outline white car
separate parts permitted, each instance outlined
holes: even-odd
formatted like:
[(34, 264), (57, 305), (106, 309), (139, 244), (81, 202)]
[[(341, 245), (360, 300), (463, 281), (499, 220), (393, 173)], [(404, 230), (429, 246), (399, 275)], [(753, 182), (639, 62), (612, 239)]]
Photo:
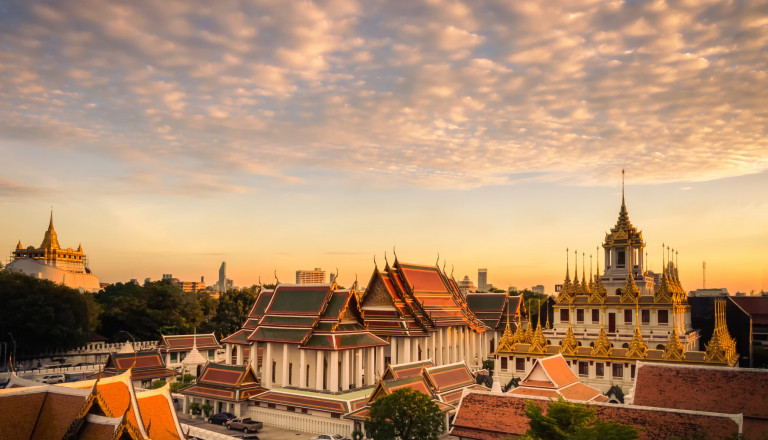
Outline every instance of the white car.
[(328, 434), (321, 434), (311, 438), (310, 440), (349, 440), (342, 437), (341, 435), (337, 434), (332, 435)]
[(65, 375), (63, 374), (49, 374), (51, 375), (47, 375), (42, 378), (42, 383), (51, 384), (63, 383), (65, 380)]

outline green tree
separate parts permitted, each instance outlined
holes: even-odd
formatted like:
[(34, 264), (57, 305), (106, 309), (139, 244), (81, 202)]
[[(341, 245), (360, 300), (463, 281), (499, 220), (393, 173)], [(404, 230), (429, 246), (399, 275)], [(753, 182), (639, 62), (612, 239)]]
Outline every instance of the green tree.
[(240, 329), (246, 320), (249, 313), (257, 298), (259, 290), (258, 286), (255, 285), (248, 288), (240, 289), (231, 289), (221, 294), (219, 298), (215, 316), (211, 322), (212, 330), (218, 333), (224, 337), (233, 333)]
[(91, 340), (98, 322), (99, 309), (95, 302), (91, 293), (84, 293), (47, 280), (42, 280), (18, 273), (2, 271), (0, 277), (0, 334), (5, 335), (12, 333), (16, 342), (18, 355), (32, 355), (52, 350), (67, 350), (83, 345)]
[(376, 439), (427, 440), (436, 440), (443, 430), (443, 416), (438, 407), (427, 395), (409, 388), (402, 388), (389, 395), (379, 398), (371, 404), (369, 418), (365, 421), (366, 430)]
[[(549, 296), (545, 294), (536, 293), (528, 289), (524, 289), (523, 291), (518, 291), (514, 296), (521, 296), (522, 303), (520, 310), (527, 319), (528, 313), (528, 309), (530, 306), (531, 320), (534, 324), (538, 321), (539, 308), (540, 304), (542, 311), (545, 311), (544, 307)], [(546, 314), (542, 316), (542, 324), (544, 324)]]
[(585, 404), (569, 402), (561, 398), (557, 401), (550, 401), (545, 415), (540, 405), (530, 401), (526, 401), (526, 415), (529, 419), (530, 428), (526, 433), (525, 439), (532, 440), (587, 440), (591, 439), (626, 440), (633, 440), (638, 438), (638, 431), (634, 426), (626, 425), (612, 421), (603, 421), (598, 419), (595, 414), (595, 410)]
[(149, 282), (142, 286), (132, 283), (119, 283), (107, 287), (97, 295), (96, 299), (102, 308), (101, 331), (103, 335), (113, 340), (125, 336), (119, 335), (122, 331), (128, 332), (138, 340), (157, 339), (163, 334), (176, 334), (191, 333), (203, 320), (203, 314), (198, 301), (197, 295), (184, 292), (178, 287), (166, 281)]

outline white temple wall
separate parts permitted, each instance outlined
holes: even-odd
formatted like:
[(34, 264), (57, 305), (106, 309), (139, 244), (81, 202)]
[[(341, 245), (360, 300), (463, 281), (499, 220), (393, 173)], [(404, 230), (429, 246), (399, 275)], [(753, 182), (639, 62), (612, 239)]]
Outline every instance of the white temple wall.
[(333, 418), (330, 414), (317, 411), (308, 411), (308, 414), (290, 412), (284, 407), (278, 405), (275, 409), (256, 406), (249, 406), (246, 412), (246, 416), (256, 420), (262, 421), (266, 425), (286, 429), (296, 430), (313, 434), (319, 434), (323, 433), (332, 434), (340, 434), (344, 437), (350, 437), (354, 427), (354, 421), (338, 418)]

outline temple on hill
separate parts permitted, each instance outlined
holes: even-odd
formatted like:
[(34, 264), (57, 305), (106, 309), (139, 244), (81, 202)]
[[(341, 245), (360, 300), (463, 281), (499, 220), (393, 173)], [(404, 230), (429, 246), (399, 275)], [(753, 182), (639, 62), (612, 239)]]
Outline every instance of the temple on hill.
[[(508, 323), (496, 352), (495, 368), (503, 384), (527, 374), (538, 359), (561, 353), (581, 381), (613, 395), (615, 401), (621, 401), (632, 385), (638, 360), (697, 365), (735, 366), (739, 357), (725, 323), (725, 304), (718, 302), (714, 319), (716, 332), (703, 351), (700, 347), (700, 333), (691, 326), (691, 311), (686, 292), (681, 285), (676, 262), (666, 247), (663, 272), (657, 285), (643, 266), (643, 252), (645, 245), (641, 232), (630, 222), (622, 189), (622, 200), (617, 223), (606, 236), (603, 245), (605, 252), (605, 272), (601, 275), (598, 262), (597, 275), (586, 276), (583, 253), (580, 280), (577, 255), (572, 280), (568, 261), (563, 285), (553, 303), (546, 305), (547, 320), (543, 322), (543, 312), (539, 312), (539, 322), (525, 326), (518, 324), (514, 332)], [(525, 305), (529, 310), (538, 304)], [(549, 309), (553, 312), (550, 320)]]
[(24, 249), (20, 239), (12, 254), (13, 261), (8, 264), (5, 270), (23, 273), (37, 278), (49, 280), (72, 288), (86, 291), (97, 292), (100, 288), (98, 279), (90, 270), (87, 265), (87, 259), (80, 244), (76, 250), (69, 248), (63, 249), (58, 241), (51, 212), (49, 226), (38, 249), (31, 245)]

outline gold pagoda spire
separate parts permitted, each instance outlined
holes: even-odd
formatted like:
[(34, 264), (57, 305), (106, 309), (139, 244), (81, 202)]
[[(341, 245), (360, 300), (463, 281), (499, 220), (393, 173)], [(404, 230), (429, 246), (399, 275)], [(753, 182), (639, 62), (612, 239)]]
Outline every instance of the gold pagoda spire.
[(523, 336), (523, 340), (519, 342), (524, 342), (529, 344), (532, 343), (533, 337), (534, 337), (533, 324), (531, 320), (531, 312), (530, 301), (529, 299), (528, 310), (528, 324), (525, 332)]
[(547, 341), (543, 334), (541, 327), (540, 312), (540, 301), (538, 306), (539, 313), (537, 313), (537, 326), (531, 341), (531, 345), (528, 352), (537, 353), (546, 353)]
[(573, 291), (573, 296), (583, 294), (582, 287), (579, 281), (578, 276), (578, 254), (576, 249), (574, 252), (575, 268), (574, 272)]
[(582, 276), (581, 293), (585, 295), (589, 295), (591, 292), (586, 280), (585, 271), (585, 252), (582, 252)]
[(631, 269), (631, 265), (628, 265), (627, 281), (621, 295), (620, 302), (623, 303), (629, 303), (634, 302), (639, 296), (639, 290), (636, 284), (635, 284), (633, 275)]
[(678, 336), (675, 328), (673, 327), (663, 353), (662, 355), (662, 359), (673, 361), (681, 361), (685, 359), (685, 352), (684, 347), (680, 340)]
[(632, 358), (641, 359), (646, 357), (648, 348), (647, 349), (647, 345), (643, 339), (639, 326), (639, 301), (636, 297), (636, 325), (633, 337), (629, 344), (629, 347), (626, 354), (626, 358)]
[(572, 309), (569, 312), (569, 323), (567, 331), (565, 336), (561, 342), (560, 347), (560, 353), (567, 355), (576, 355), (578, 351), (578, 343), (573, 332), (571, 321)]
[(663, 262), (662, 267), (662, 272), (658, 286), (655, 287), (654, 292), (654, 303), (669, 303), (673, 301), (673, 296), (670, 290), (669, 285), (667, 279), (667, 266), (664, 260), (664, 244), (662, 244), (662, 258)]
[(572, 294), (572, 287), (569, 272), (569, 250), (567, 247), (566, 252), (566, 274), (565, 279), (562, 286), (557, 298), (557, 302), (563, 302), (570, 301)]
[(590, 254), (590, 280), (588, 285), (590, 293), (592, 291), (594, 287), (594, 283), (593, 266), (592, 254)]
[(45, 232), (43, 241), (40, 246), (42, 249), (55, 250), (61, 249), (59, 243), (57, 239), (57, 235), (54, 229), (53, 224), (52, 209), (51, 211), (49, 223), (49, 226), (46, 232)]
[(711, 340), (706, 346), (706, 353), (704, 359), (706, 362), (719, 363), (724, 363), (730, 365), (734, 364), (738, 358), (738, 354), (736, 351), (736, 343), (729, 333), (727, 326), (725, 313), (726, 303), (726, 299), (715, 299), (715, 326)]
[(603, 305), (601, 316), (601, 324), (597, 339), (594, 343), (591, 352), (592, 356), (606, 357), (610, 357), (612, 350), (612, 344), (608, 339), (605, 331), (604, 324), (605, 307)]
[[(509, 298), (507, 295), (507, 318), (506, 327), (504, 332), (500, 339), (499, 344), (497, 348), (496, 353), (505, 353), (513, 351), (516, 343), (518, 342), (515, 336), (511, 330), (509, 318)], [(517, 331), (521, 330), (520, 329), (518, 321)], [(519, 315), (518, 320), (519, 322)]]
[(603, 303), (607, 295), (607, 292), (604, 286), (603, 286), (599, 268), (599, 247), (597, 247), (597, 272), (595, 276), (594, 284), (592, 288), (592, 293), (588, 301), (590, 303)]

